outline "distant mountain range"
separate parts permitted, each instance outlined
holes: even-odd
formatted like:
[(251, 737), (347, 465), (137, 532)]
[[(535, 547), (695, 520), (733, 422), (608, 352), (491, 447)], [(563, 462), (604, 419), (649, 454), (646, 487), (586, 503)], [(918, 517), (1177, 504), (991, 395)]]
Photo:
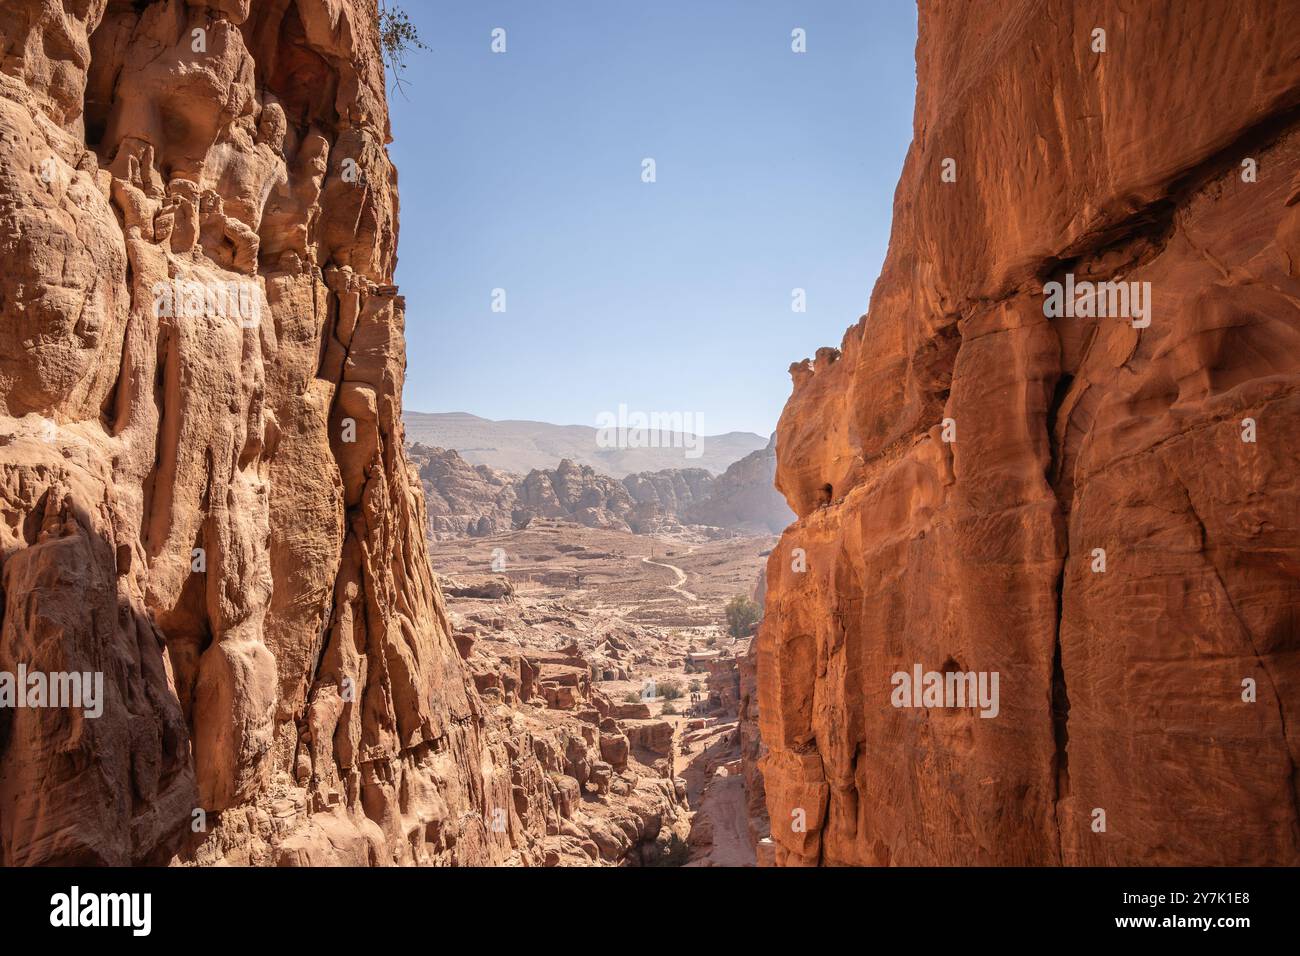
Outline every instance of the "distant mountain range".
[[(494, 421), (466, 413), (429, 413), (406, 411), (403, 416), (408, 442), (456, 450), (467, 463), (523, 475), (535, 469), (554, 469), (562, 459), (590, 467), (597, 472), (620, 479), (634, 473), (674, 469), (702, 468), (718, 476), (739, 459), (768, 446), (768, 439), (755, 433), (743, 432), (660, 441), (671, 447), (605, 448), (597, 445), (598, 428), (578, 425), (564, 426), (532, 421)], [(684, 446), (696, 447), (700, 454), (689, 458)]]

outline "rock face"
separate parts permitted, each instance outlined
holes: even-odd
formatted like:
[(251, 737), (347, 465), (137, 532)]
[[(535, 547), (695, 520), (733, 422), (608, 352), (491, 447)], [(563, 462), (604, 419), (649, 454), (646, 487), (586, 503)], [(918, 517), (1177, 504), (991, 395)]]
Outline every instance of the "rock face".
[(435, 448), (416, 443), (409, 450), (410, 458), (417, 467), (429, 517), (429, 531), (434, 540), (452, 537), (479, 537), (510, 529), (517, 500), (518, 477), (481, 465), (471, 466), (454, 450)]
[(552, 469), (535, 469), (522, 477), (468, 462), (455, 450), (434, 448), (416, 442), (408, 451), (418, 469), (430, 518), (429, 532), (434, 541), (460, 537), (480, 537), (524, 527), (535, 518), (570, 520), (588, 527), (647, 533), (671, 530), (683, 524), (697, 524), (754, 533), (766, 533), (783, 528), (793, 516), (773, 485), (776, 459), (772, 449), (756, 452), (733, 464), (718, 479), (702, 468), (676, 469), (637, 473), (618, 479), (600, 473), (591, 467), (565, 459)]
[(731, 465), (713, 484), (710, 495), (686, 513), (692, 523), (733, 528), (760, 533), (781, 532), (795, 517), (774, 485), (777, 460), (774, 434), (767, 448), (756, 451)]
[(424, 496), (404, 457), (400, 405), (404, 366), (403, 301), (391, 284), (396, 253), (397, 200), (373, 0), (158, 2), (7, 0), (0, 9), (0, 253), (0, 559), (0, 671), (103, 674), (102, 715), (78, 707), (0, 707), (0, 864), (210, 863), (555, 863), (547, 838), (572, 790), (543, 782), (564, 767), (478, 694), (460, 659), (426, 555)]
[[(630, 523), (637, 532), (650, 532), (681, 523), (711, 524), (720, 527), (739, 527), (739, 524), (723, 524), (718, 522), (696, 521), (692, 510), (710, 499), (719, 480), (702, 468), (687, 468), (635, 473), (622, 478), (622, 484), (635, 504)], [(774, 470), (768, 477), (768, 487), (773, 488)]]
[[(763, 769), (779, 864), (1298, 864), (1297, 796), (1300, 749), (1300, 467), (1300, 132), (1300, 4), (1255, 0), (1223, 5), (1090, 3), (981, 1), (921, 6), (914, 138), (896, 195), (891, 247), (868, 312), (841, 345), (793, 367), (794, 391), (778, 427), (778, 484), (799, 517), (769, 560), (766, 617), (757, 642)], [(895, 672), (999, 673), (1001, 702), (995, 718), (969, 707), (897, 706)], [(1072, 314), (1055, 316), (1048, 282), (1150, 282), (1143, 307), (1096, 318), (1093, 300), (1078, 295)]]
[[(774, 863), (775, 846), (771, 838), (765, 786), (761, 766), (767, 750), (762, 738), (759, 708), (758, 653), (761, 640), (757, 637), (750, 641), (737, 662), (739, 691), (738, 720), (739, 747), (746, 805), (747, 834), (751, 845), (755, 848), (758, 865), (766, 866)], [(759, 574), (752, 598), (761, 607), (766, 601), (766, 573)]]
[(518, 503), (515, 523), (524, 527), (532, 518), (569, 519), (588, 527), (630, 530), (629, 521), (635, 505), (620, 480), (598, 473), (588, 465), (579, 465), (565, 458), (552, 470), (534, 470), (524, 477), (518, 488)]

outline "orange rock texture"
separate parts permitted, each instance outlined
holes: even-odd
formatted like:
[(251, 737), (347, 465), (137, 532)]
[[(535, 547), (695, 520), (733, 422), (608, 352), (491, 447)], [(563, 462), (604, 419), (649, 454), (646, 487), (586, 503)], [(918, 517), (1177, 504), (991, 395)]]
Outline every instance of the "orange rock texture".
[[(891, 246), (867, 313), (835, 349), (792, 367), (795, 388), (779, 424), (777, 484), (799, 517), (768, 561), (766, 616), (757, 649), (763, 773), (778, 865), (1124, 864), (1300, 864), (1297, 806), (1300, 711), (1300, 3), (1259, 0), (1224, 3), (959, 0), (920, 4), (914, 137), (897, 190)], [(998, 714), (896, 698), (895, 673), (999, 674)], [(1083, 283), (1137, 283), (1128, 302)], [(1076, 291), (1065, 310), (1051, 282)]]
[[(402, 453), (403, 301), (393, 288), (398, 210), (374, 0), (155, 0), (6, 0), (0, 7), (0, 397), (0, 672), (103, 673), (102, 715), (66, 707), (0, 708), (0, 862), (8, 865), (181, 863), (545, 863), (562, 858), (570, 767), (589, 761), (584, 742), (555, 744), (516, 729), (478, 696), (455, 647), (426, 554), (423, 494)], [(663, 813), (672, 818), (672, 780)]]

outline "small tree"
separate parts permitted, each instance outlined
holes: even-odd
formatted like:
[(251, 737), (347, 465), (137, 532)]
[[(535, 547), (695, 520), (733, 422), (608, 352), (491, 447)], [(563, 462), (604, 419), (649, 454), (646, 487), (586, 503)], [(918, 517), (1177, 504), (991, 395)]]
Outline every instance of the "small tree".
[(681, 698), (684, 693), (680, 682), (673, 680), (665, 681), (660, 684), (660, 690), (663, 696), (667, 700), (673, 700)]
[(728, 634), (734, 638), (746, 637), (755, 625), (761, 620), (762, 614), (761, 608), (753, 601), (743, 595), (737, 595), (730, 600), (725, 609)]
[(387, 67), (392, 73), (396, 87), (404, 94), (403, 75), (405, 55), (412, 50), (427, 50), (408, 14), (393, 0), (380, 0), (379, 8), (378, 29), (382, 56)]

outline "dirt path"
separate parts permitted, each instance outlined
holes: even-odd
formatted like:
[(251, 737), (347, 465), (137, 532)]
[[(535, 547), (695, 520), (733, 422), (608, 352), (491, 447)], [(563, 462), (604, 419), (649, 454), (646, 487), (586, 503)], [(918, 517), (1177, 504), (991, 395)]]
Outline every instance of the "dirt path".
[(715, 735), (692, 741), (685, 756), (689, 759), (682, 775), (686, 780), (689, 804), (695, 812), (692, 821), (692, 837), (700, 836), (699, 842), (693, 841), (691, 860), (685, 865), (694, 867), (711, 866), (743, 867), (756, 865), (755, 852), (748, 839), (748, 805), (742, 776), (729, 776), (720, 766), (731, 763), (740, 756), (734, 740), (735, 722), (717, 725)]
[(743, 778), (738, 777), (715, 778), (706, 790), (702, 810), (710, 815), (712, 823), (712, 842), (706, 858), (711, 866), (738, 867), (751, 867), (756, 865), (755, 853), (748, 840), (747, 829), (747, 802)]
[[(643, 563), (666, 568), (674, 572), (676, 576), (676, 582), (670, 585), (670, 589), (680, 594), (692, 602), (698, 602), (697, 596), (683, 587), (687, 580), (687, 574), (680, 568), (671, 564), (653, 560), (648, 555), (641, 558)], [(692, 547), (685, 553), (689, 554), (696, 549)]]

